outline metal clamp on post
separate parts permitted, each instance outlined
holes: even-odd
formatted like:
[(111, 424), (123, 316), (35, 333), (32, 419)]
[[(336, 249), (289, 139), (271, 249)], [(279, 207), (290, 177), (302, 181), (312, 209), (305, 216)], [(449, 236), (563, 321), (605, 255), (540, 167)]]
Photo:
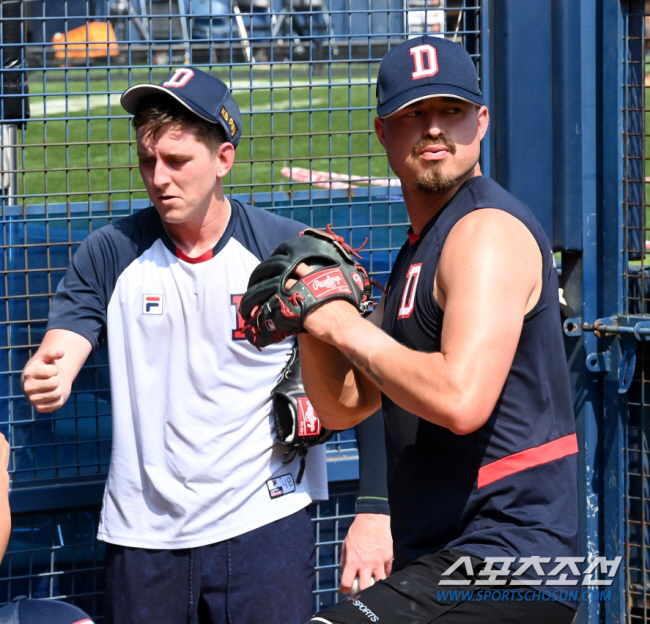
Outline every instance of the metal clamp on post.
[(612, 334), (616, 335), (621, 333), (622, 328), (619, 323), (617, 317), (613, 316), (614, 317), (605, 317), (597, 320), (592, 324), (585, 322), (581, 324), (581, 330), (596, 333), (600, 335)]
[(636, 362), (636, 343), (632, 344), (628, 341), (623, 343), (625, 346), (623, 352), (619, 369), (619, 381), (618, 392), (621, 394), (625, 393), (629, 390), (634, 374)]
[(586, 359), (586, 365), (588, 370), (595, 373), (604, 372), (610, 372), (611, 366), (611, 355), (609, 351), (602, 352), (595, 352), (588, 355)]
[(640, 321), (635, 324), (633, 328), (634, 337), (640, 342), (650, 339), (650, 321)]
[(636, 355), (637, 343), (646, 341), (650, 339), (650, 321), (638, 321), (631, 319), (634, 323), (632, 326), (632, 332), (634, 339), (634, 343), (630, 338), (622, 340), (622, 344), (625, 345), (620, 367), (619, 384), (619, 393), (624, 393), (628, 391), (632, 381), (636, 364)]
[[(617, 317), (607, 317), (597, 320), (592, 324), (586, 323), (581, 323), (581, 330), (593, 332), (599, 335), (615, 335), (622, 338), (626, 337), (634, 339), (639, 342), (650, 340), (650, 322), (647, 318), (621, 315)], [(566, 319), (565, 324), (571, 321), (575, 321), (578, 319)]]
[[(650, 340), (650, 322), (642, 317), (619, 316), (617, 317), (608, 317), (596, 320), (593, 324), (581, 323), (581, 330), (594, 332), (598, 335), (610, 335), (620, 339), (621, 356), (619, 368), (619, 374), (618, 393), (625, 393), (629, 390), (634, 374), (636, 363), (636, 351), (638, 343)], [(587, 368), (593, 372), (609, 372), (611, 356), (608, 352), (590, 353), (587, 357)]]
[(563, 330), (566, 336), (571, 337), (578, 337), (582, 335), (582, 321), (581, 317), (574, 317), (572, 318), (568, 318), (564, 321), (563, 326)]

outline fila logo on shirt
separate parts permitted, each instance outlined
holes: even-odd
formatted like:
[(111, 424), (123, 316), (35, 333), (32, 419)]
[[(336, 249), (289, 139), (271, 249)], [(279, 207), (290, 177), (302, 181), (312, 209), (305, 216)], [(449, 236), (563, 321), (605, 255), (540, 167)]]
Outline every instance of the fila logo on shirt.
[(163, 295), (147, 294), (143, 294), (142, 314), (147, 315), (163, 315)]
[(439, 69), (436, 49), (431, 45), (425, 44), (411, 48), (410, 53), (414, 61), (414, 69), (412, 76), (413, 80), (433, 76), (437, 73)]
[(415, 304), (415, 298), (417, 287), (422, 265), (422, 263), (418, 263), (410, 266), (406, 275), (406, 281), (402, 295), (400, 306), (398, 312), (398, 319), (408, 318), (412, 314)]

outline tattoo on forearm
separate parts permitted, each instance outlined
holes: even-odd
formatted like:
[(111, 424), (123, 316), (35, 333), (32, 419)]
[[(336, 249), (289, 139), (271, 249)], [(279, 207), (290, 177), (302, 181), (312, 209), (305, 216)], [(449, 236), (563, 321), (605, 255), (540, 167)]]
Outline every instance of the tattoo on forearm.
[(363, 361), (359, 358), (354, 355), (351, 352), (348, 356), (353, 365), (362, 371), (369, 377), (379, 386), (384, 386), (384, 380), (378, 375)]

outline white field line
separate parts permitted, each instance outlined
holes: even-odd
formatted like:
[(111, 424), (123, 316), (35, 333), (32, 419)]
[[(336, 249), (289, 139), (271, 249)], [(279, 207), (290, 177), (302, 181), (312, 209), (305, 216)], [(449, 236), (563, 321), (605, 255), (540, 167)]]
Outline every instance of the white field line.
[[(99, 108), (110, 106), (113, 114), (127, 114), (120, 106), (120, 94), (97, 94), (92, 95), (48, 96), (44, 98), (30, 95), (30, 109), (32, 117), (41, 118), (45, 116), (84, 112)], [(275, 110), (273, 111), (316, 107), (320, 107), (326, 103), (325, 98), (293, 98), (290, 104), (288, 100), (278, 101), (276, 96), (272, 109), (270, 103), (265, 105), (255, 107), (255, 112)], [(242, 114), (249, 114), (251, 110), (241, 109)]]

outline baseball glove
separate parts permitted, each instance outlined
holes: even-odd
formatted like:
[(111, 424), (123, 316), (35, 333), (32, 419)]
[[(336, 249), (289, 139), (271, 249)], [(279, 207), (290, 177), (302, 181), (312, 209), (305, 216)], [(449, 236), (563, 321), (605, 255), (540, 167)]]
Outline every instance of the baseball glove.
[(289, 359), (282, 372), (278, 382), (272, 391), (272, 410), (276, 433), (276, 441), (287, 449), (285, 453), (286, 457), (285, 463), (292, 461), (298, 454), (301, 458), (300, 470), (295, 482), (300, 483), (305, 469), (305, 459), (308, 449), (316, 444), (325, 443), (335, 432), (323, 427), (306, 394), (303, 385), (300, 366), (298, 345), (296, 344), (291, 351)]
[[(326, 231), (307, 228), (298, 237), (283, 242), (274, 250), (269, 258), (258, 265), (251, 274), (247, 291), (241, 300), (240, 313), (245, 323), (244, 332), (249, 342), (259, 348), (278, 342), (301, 331), (307, 314), (319, 306), (334, 299), (345, 299), (364, 314), (370, 304), (372, 285), (367, 272), (360, 262), (360, 255), (328, 226)], [(294, 271), (301, 262), (309, 265), (313, 271), (299, 279)], [(289, 288), (285, 287), (288, 279), (298, 280)]]

